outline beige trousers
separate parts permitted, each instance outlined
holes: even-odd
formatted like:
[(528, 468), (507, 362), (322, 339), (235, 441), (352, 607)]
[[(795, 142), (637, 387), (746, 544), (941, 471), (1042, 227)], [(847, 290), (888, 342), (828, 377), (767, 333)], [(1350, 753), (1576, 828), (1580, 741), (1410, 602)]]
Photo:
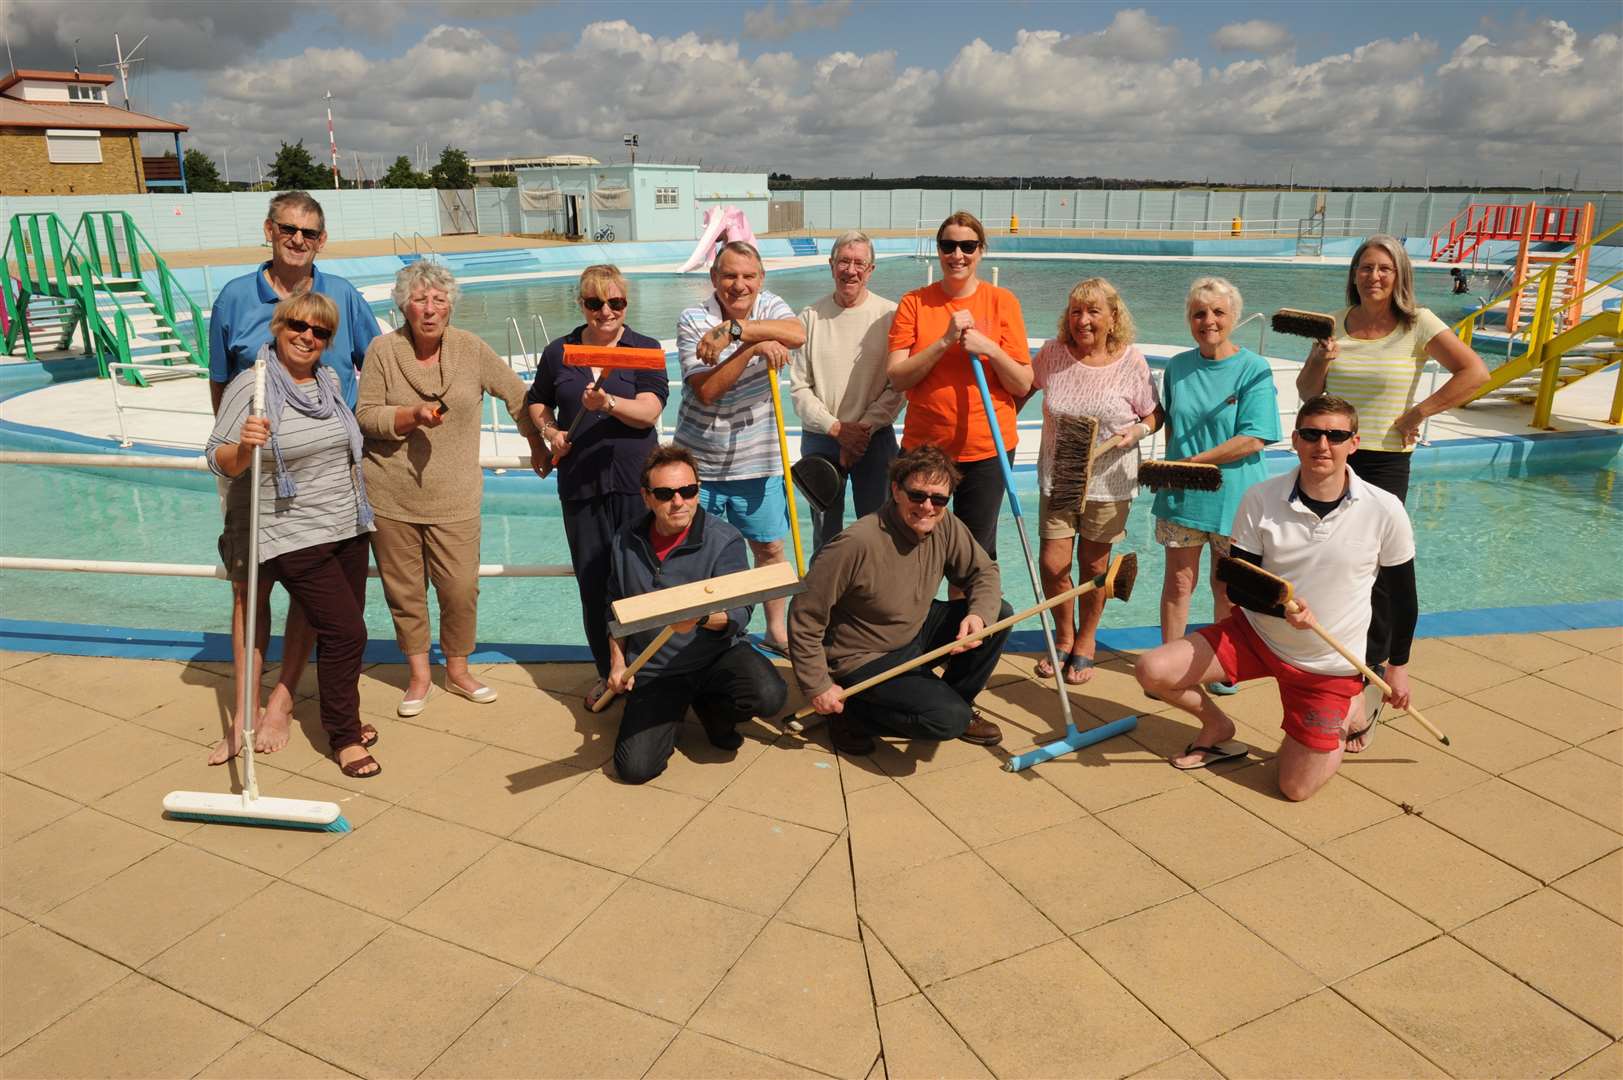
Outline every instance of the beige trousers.
[(427, 653), (431, 639), (426, 590), (431, 581), (438, 597), (440, 610), (439, 641), (446, 656), (469, 656), (475, 647), (481, 519), (477, 516), (460, 521), (436, 524), (404, 522), (377, 515), (371, 540), (385, 597), (392, 614), (398, 646), (407, 655)]

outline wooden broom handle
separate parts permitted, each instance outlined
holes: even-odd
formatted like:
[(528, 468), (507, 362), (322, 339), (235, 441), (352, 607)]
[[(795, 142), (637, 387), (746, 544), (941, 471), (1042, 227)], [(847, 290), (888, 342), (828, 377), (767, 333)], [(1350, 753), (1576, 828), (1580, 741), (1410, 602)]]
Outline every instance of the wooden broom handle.
[[(1391, 694), (1391, 687), (1339, 641), (1321, 627), (1315, 618), (1310, 621), (1310, 627), (1323, 641), (1334, 649), (1348, 662), (1355, 666), (1360, 673), (1387, 696)], [(1444, 745), (1450, 745), (1449, 738), (1439, 729), (1428, 720), (1412, 704), (1406, 707), (1406, 712), (1416, 720), (1430, 733)], [(1286, 603), (1287, 610), (1295, 612), (1301, 610), (1300, 605), (1292, 599)]]
[[(1124, 556), (1118, 556), (1106, 572), (1028, 609), (999, 620), (970, 635), (955, 640), (845, 688), (842, 697), (847, 699), (860, 692), (941, 657), (971, 642), (978, 641), (1039, 613), (1071, 600), (1082, 594), (1112, 584)], [(797, 711), (787, 726), (794, 731), (804, 730), (800, 721), (816, 713), (816, 709), (808, 705)]]
[[(665, 626), (655, 637), (637, 656), (627, 670), (627, 675), (635, 675), (665, 644), (673, 634), (675, 626)], [(590, 708), (593, 713), (601, 712), (616, 695), (614, 690), (605, 688), (605, 691)]]

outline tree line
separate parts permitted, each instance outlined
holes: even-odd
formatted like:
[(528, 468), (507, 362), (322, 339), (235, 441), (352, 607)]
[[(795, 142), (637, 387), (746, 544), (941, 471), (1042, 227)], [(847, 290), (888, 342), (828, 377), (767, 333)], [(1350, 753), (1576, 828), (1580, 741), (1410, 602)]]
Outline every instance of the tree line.
[[(395, 189), (464, 189), (474, 186), (474, 178), (468, 155), (462, 150), (448, 145), (442, 150), (439, 161), (426, 172), (416, 170), (406, 155), (399, 155), (380, 178), (370, 178), (375, 187)], [(334, 187), (331, 166), (317, 162), (301, 140), (293, 144), (282, 142), (270, 166), (264, 182), (251, 185), (251, 190), (330, 190)], [(183, 162), (189, 191), (203, 193), (226, 192), (234, 189), (220, 175), (214, 160), (202, 151), (194, 148), (185, 150)], [(345, 175), (340, 167), (337, 186), (350, 189), (360, 187), (359, 178)], [(490, 178), (491, 185), (499, 187), (516, 185), (516, 175), (509, 173)]]
[[(769, 190), (820, 190), (969, 189), (1018, 190), (1026, 189), (1101, 190), (1166, 189), (1235, 190), (1281, 190), (1279, 183), (1236, 183), (1210, 180), (1179, 180), (1082, 176), (946, 176), (927, 174), (908, 177), (796, 177), (787, 173), (771, 172), (768, 177)], [(1327, 185), (1305, 181), (1292, 185), (1295, 190), (1317, 190), (1322, 188), (1354, 192), (1384, 192), (1477, 191), (1485, 188), (1460, 181), (1452, 185), (1434, 184), (1427, 186), (1390, 183), (1383, 185), (1348, 184), (1340, 181)], [(1530, 192), (1572, 190), (1555, 186), (1527, 187), (1512, 185), (1492, 185), (1491, 190), (1498, 192)]]

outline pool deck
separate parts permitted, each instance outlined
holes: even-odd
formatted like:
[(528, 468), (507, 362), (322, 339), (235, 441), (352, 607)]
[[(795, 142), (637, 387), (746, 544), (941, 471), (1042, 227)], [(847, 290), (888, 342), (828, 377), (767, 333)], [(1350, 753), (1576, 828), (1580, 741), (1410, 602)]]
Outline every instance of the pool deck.
[(619, 710), (585, 711), (586, 665), (495, 665), (481, 671), (503, 696), (487, 707), (437, 692), (419, 718), (395, 718), (404, 669), (373, 665), (361, 677), (362, 710), (380, 728), (380, 779), (345, 781), (321, 751), (313, 680), (306, 680), (292, 744), (259, 766), (266, 794), (338, 800), (355, 830), (346, 836), (165, 821), (158, 804), (169, 789), (225, 790), (237, 772), (203, 766), (232, 692), (220, 665), (0, 653), (0, 845), (0, 1073), (9, 1076), (1126, 1076), (1619, 1077), (1623, 1065), (1623, 628), (1421, 641), (1414, 656), (1415, 701), (1453, 740), (1445, 749), (1400, 715), (1312, 801), (1291, 805), (1274, 792), (1279, 710), (1273, 687), (1256, 683), (1226, 701), (1253, 753), (1245, 761), (1183, 774), (1164, 764), (1195, 730), (1139, 694), (1126, 655), (1111, 656), (1072, 698), (1083, 727), (1137, 713), (1136, 731), (1015, 775), (999, 768), (1003, 757), (1053, 736), (1053, 688), (1032, 681), (1030, 656), (1006, 656), (980, 704), (1007, 732), (1003, 749), (884, 742), (870, 758), (837, 758), (823, 741), (755, 722), (738, 753), (714, 751), (691, 721), (667, 772), (645, 788), (618, 784), (608, 764)]

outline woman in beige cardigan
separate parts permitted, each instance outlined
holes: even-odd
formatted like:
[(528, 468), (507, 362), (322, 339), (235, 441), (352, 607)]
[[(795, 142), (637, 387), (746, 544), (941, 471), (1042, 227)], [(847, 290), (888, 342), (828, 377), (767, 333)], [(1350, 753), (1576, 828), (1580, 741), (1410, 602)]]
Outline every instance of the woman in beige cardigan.
[(498, 693), (469, 674), (468, 657), (475, 645), (482, 492), (480, 412), (486, 392), (502, 399), (536, 455), (543, 450), (524, 404), (525, 384), (477, 335), (448, 326), (460, 288), (449, 271), (434, 262), (418, 261), (400, 270), (392, 294), (408, 325), (374, 340), (363, 363), (356, 416), (365, 438), (364, 475), (375, 513), (374, 553), (400, 648), (407, 658), (410, 681), (396, 712), (404, 718), (422, 713), (431, 689), (427, 584), (432, 581), (440, 602), (440, 643), (446, 659), (446, 690), (480, 704), (495, 701)]

